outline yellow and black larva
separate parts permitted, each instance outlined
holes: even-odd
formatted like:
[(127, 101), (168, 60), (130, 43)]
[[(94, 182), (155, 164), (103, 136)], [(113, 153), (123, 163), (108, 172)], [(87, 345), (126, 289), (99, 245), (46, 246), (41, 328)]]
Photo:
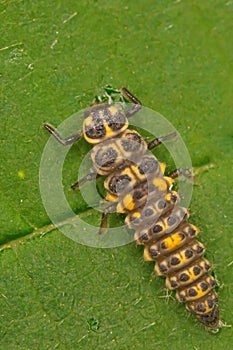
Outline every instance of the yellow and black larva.
[(184, 302), (188, 311), (195, 315), (200, 322), (209, 330), (216, 331), (221, 325), (217, 303), (218, 299), (214, 287), (216, 283), (215, 279), (209, 274), (210, 264), (203, 256), (205, 248), (196, 238), (199, 232), (198, 228), (188, 222), (189, 213), (187, 209), (180, 207), (178, 193), (170, 189), (175, 177), (182, 173), (189, 176), (188, 170), (177, 169), (168, 176), (164, 175), (165, 165), (161, 163), (148, 151), (174, 135), (169, 135), (157, 138), (147, 143), (137, 131), (128, 129), (128, 119), (141, 108), (141, 102), (126, 89), (122, 87), (121, 92), (127, 99), (134, 103), (133, 107), (126, 111), (119, 105), (108, 103), (101, 103), (93, 105), (86, 110), (84, 114), (83, 130), (67, 138), (63, 139), (51, 125), (45, 123), (45, 127), (62, 145), (68, 145), (73, 143), (83, 136), (93, 147), (91, 155), (94, 169), (95, 170), (76, 183), (71, 188), (78, 188), (84, 183), (103, 175), (107, 176), (104, 185), (107, 191), (106, 200), (113, 203), (103, 212), (100, 234), (107, 228), (107, 215), (113, 211), (126, 214), (126, 224), (135, 230), (135, 239), (137, 243), (144, 245), (144, 260), (149, 261), (155, 261), (155, 275), (166, 275), (166, 287), (172, 290), (176, 290), (176, 297), (179, 302)]

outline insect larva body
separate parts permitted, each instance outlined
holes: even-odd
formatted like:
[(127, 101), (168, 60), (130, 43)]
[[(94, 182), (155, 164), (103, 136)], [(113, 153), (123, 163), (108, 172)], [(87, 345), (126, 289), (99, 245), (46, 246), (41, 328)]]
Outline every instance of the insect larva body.
[[(198, 242), (197, 237), (200, 230), (188, 222), (189, 214), (188, 210), (179, 205), (179, 194), (171, 189), (174, 178), (181, 173), (182, 169), (177, 170), (165, 177), (165, 163), (160, 163), (155, 156), (148, 152), (165, 140), (171, 138), (171, 134), (164, 136), (147, 143), (137, 131), (128, 129), (128, 119), (136, 113), (141, 107), (141, 102), (124, 87), (121, 92), (135, 105), (127, 111), (115, 104), (102, 103), (92, 106), (85, 111), (84, 115), (83, 130), (65, 139), (60, 136), (52, 126), (45, 124), (45, 128), (63, 145), (71, 144), (83, 136), (93, 147), (91, 155), (94, 171), (73, 185), (72, 188), (77, 188), (85, 182), (94, 179), (98, 176), (106, 176), (104, 186), (107, 191), (106, 200), (112, 203), (104, 212), (102, 217), (100, 233), (104, 232), (107, 227), (107, 215), (113, 211), (126, 214), (125, 223), (135, 230), (135, 242), (144, 246), (144, 260), (155, 262), (154, 273), (159, 276), (164, 275), (166, 279), (166, 287), (176, 291), (177, 300), (186, 304), (187, 310), (194, 314), (200, 322), (204, 324), (208, 330), (216, 330), (220, 325), (218, 307), (217, 303), (218, 299), (214, 289), (217, 281), (209, 274), (210, 264), (203, 256), (205, 249), (202, 243)], [(188, 174), (187, 169), (183, 169), (184, 174)]]

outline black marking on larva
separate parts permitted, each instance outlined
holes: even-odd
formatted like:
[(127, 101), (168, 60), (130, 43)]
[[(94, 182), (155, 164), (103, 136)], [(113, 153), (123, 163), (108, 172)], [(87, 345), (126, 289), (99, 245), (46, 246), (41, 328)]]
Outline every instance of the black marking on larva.
[(121, 142), (121, 144), (125, 152), (137, 152), (140, 148), (140, 143), (136, 142), (133, 142), (129, 139), (122, 139)]
[(183, 232), (179, 232), (179, 237), (180, 235), (181, 240), (184, 240), (186, 236)]
[(115, 114), (113, 114), (112, 115), (111, 110), (107, 109), (104, 117), (109, 127), (114, 131), (116, 131), (120, 129), (124, 126), (126, 122), (126, 118), (124, 113), (122, 111), (118, 110), (119, 111)]
[[(127, 149), (125, 149), (126, 151), (133, 150), (134, 150), (134, 147), (139, 148), (138, 147), (137, 143), (138, 144), (140, 145), (141, 144), (143, 139), (142, 138), (140, 135), (135, 132), (129, 132), (127, 136), (127, 137), (128, 140), (132, 140), (134, 142), (131, 142), (131, 147), (133, 147), (131, 150), (131, 148)], [(124, 141), (123, 138), (122, 141)]]
[(180, 281), (184, 282), (189, 280), (189, 275), (187, 273), (183, 273), (181, 274), (179, 280), (180, 278)]
[(213, 279), (213, 280), (210, 281), (210, 285), (213, 286), (215, 286), (217, 283), (217, 281)]
[(185, 254), (186, 258), (191, 258), (193, 255), (194, 254), (192, 250), (188, 249), (185, 251)]
[(178, 285), (176, 281), (172, 280), (171, 282), (171, 286), (174, 288), (176, 288)]
[(177, 221), (176, 217), (172, 216), (170, 216), (167, 220), (167, 222), (169, 226), (173, 226), (176, 222)]
[(85, 127), (85, 131), (87, 136), (92, 139), (98, 139), (106, 135), (106, 131), (102, 120), (100, 119), (96, 119), (94, 124), (92, 125), (88, 125)]
[(166, 201), (162, 200), (159, 201), (157, 207), (158, 205), (158, 209), (162, 209), (166, 207)]
[(193, 228), (189, 227), (188, 232), (190, 235), (190, 236), (194, 236), (196, 232)]
[[(140, 219), (136, 217), (135, 219), (134, 217), (134, 225), (138, 225), (140, 223)], [(145, 235), (140, 236), (143, 240), (146, 236), (147, 241), (149, 239), (147, 234), (143, 234)]]
[(162, 231), (163, 229), (161, 225), (155, 225), (154, 227), (153, 225), (152, 231), (153, 229), (153, 233), (158, 233)]
[(153, 173), (157, 172), (159, 165), (158, 161), (153, 157), (147, 157), (146, 159), (145, 157), (138, 168), (140, 173), (143, 174), (155, 174)]
[(204, 313), (206, 310), (205, 306), (201, 303), (200, 302), (197, 306), (197, 310), (200, 312)]
[(143, 234), (139, 237), (145, 242), (149, 240), (149, 239), (148, 235), (145, 233), (146, 234)]
[(124, 189), (128, 186), (131, 181), (131, 177), (130, 179), (129, 175), (121, 175), (112, 178), (109, 183), (109, 187), (110, 191), (114, 193), (118, 193), (123, 192)]
[(138, 200), (142, 198), (144, 194), (140, 191), (135, 191), (134, 193), (134, 197), (137, 201)]
[(180, 263), (180, 259), (176, 257), (172, 257), (171, 260), (171, 265), (178, 265)]
[(149, 251), (152, 257), (155, 258), (159, 255), (159, 254), (158, 250), (156, 250), (152, 248), (150, 248)]
[(166, 249), (166, 245), (165, 242), (162, 242), (161, 244), (161, 248), (164, 249)]
[(197, 253), (199, 253), (203, 252), (204, 248), (202, 246), (198, 245), (196, 249)]
[(193, 271), (194, 275), (196, 276), (200, 274), (201, 270), (202, 269), (198, 266), (194, 266)]
[(117, 154), (116, 150), (110, 147), (104, 151), (102, 149), (98, 150), (98, 151), (95, 157), (95, 160), (99, 168), (100, 167), (107, 167), (113, 164), (115, 164), (114, 163), (116, 159), (118, 154)]
[(166, 273), (167, 271), (167, 267), (163, 264), (159, 264), (159, 265), (161, 272)]
[(197, 293), (196, 289), (192, 288), (190, 288), (188, 292), (189, 296), (191, 296), (192, 297), (197, 295)]
[(203, 281), (204, 282), (201, 282), (200, 286), (202, 290), (202, 291), (206, 291), (208, 288), (208, 283), (207, 283)]
[[(179, 206), (179, 196), (175, 191), (171, 191), (168, 186), (163, 186), (163, 182), (168, 183), (168, 179), (164, 179), (160, 165), (156, 157), (147, 153), (145, 140), (136, 131), (127, 129), (128, 123), (127, 117), (132, 117), (141, 107), (141, 102), (125, 88), (122, 88), (123, 94), (135, 105), (127, 110), (107, 103), (94, 104), (84, 112), (84, 125), (83, 130), (67, 139), (62, 139), (51, 125), (45, 124), (46, 129), (62, 144), (70, 144), (76, 141), (83, 135), (90, 144), (99, 144), (100, 147), (96, 149), (92, 158), (94, 163), (94, 169), (101, 169), (101, 174), (107, 175), (106, 190), (115, 195), (107, 199), (112, 200), (119, 204), (119, 212), (125, 209), (121, 201), (122, 192), (132, 198), (126, 211), (130, 223), (131, 214), (135, 225), (138, 220), (139, 229), (135, 232), (136, 243), (145, 245), (145, 259), (155, 260), (155, 274), (166, 275), (166, 284), (172, 289), (177, 289), (177, 299), (186, 303), (186, 308), (196, 316), (198, 320), (211, 330), (217, 330), (220, 326), (219, 313), (217, 304), (218, 300), (214, 287), (216, 281), (207, 274), (210, 266), (203, 257), (205, 247), (194, 239), (200, 230), (187, 222), (188, 216), (188, 210)], [(137, 171), (129, 172), (130, 175), (121, 173), (129, 162), (123, 154), (134, 158)], [(156, 202), (152, 203), (153, 210), (145, 205), (147, 199), (151, 200), (151, 192), (156, 198)], [(160, 139), (156, 139), (149, 143), (149, 149), (161, 143)], [(154, 215), (153, 211), (159, 213), (151, 224), (150, 215)], [(111, 143), (101, 143), (109, 139)], [(141, 221), (142, 217), (145, 223), (144, 228)], [(169, 203), (163, 198), (170, 198)], [(134, 217), (132, 212), (137, 209)], [(143, 183), (147, 177), (147, 182)], [(200, 281), (202, 275), (204, 279)], [(130, 195), (128, 190), (130, 187)]]
[(151, 216), (153, 214), (153, 210), (151, 208), (147, 208), (144, 212), (144, 216), (147, 217)]
[(211, 308), (212, 308), (214, 304), (214, 301), (210, 299), (209, 298), (207, 302), (210, 309)]

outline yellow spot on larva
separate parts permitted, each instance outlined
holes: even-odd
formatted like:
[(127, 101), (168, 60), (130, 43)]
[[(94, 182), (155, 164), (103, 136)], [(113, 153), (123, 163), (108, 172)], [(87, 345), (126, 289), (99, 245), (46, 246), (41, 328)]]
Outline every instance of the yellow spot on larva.
[(132, 165), (131, 168), (135, 176), (140, 179), (141, 178), (145, 176), (145, 175), (140, 174), (140, 172), (138, 168), (138, 166)]
[(114, 134), (113, 130), (109, 127), (107, 123), (104, 123), (104, 125), (106, 132), (106, 136), (108, 136), (109, 137), (114, 135)]
[(185, 256), (185, 252), (184, 251), (180, 253), (179, 254), (179, 258), (182, 265), (183, 263), (183, 265), (187, 262), (188, 258)]
[(126, 168), (120, 173), (123, 175), (130, 175), (131, 178), (132, 174), (131, 169), (127, 167), (128, 168)]
[(153, 261), (152, 257), (150, 255), (147, 247), (145, 247), (144, 250), (144, 257), (143, 255), (144, 261)]
[(124, 198), (123, 201), (124, 207), (129, 210), (133, 210), (134, 206), (133, 198), (131, 194), (127, 194)]
[(138, 218), (142, 216), (141, 215), (139, 212), (134, 212), (132, 215), (132, 217)]
[(23, 170), (19, 170), (17, 174), (20, 179), (25, 179), (25, 172)]
[(115, 202), (117, 198), (118, 197), (110, 193), (107, 193), (107, 194), (105, 198), (106, 200), (111, 202)]
[(166, 181), (162, 178), (155, 178), (153, 181), (153, 185), (159, 189), (161, 191), (165, 191), (167, 189), (167, 185)]
[(184, 264), (187, 260), (187, 259), (184, 254), (180, 254), (179, 256), (180, 264)]
[(118, 110), (115, 106), (111, 106), (108, 108), (110, 112), (113, 116), (117, 114), (118, 112)]
[(195, 287), (197, 294), (195, 297), (195, 299), (198, 299), (205, 295), (209, 292), (209, 287), (206, 291), (202, 291), (199, 287), (199, 285), (196, 287)]
[(166, 164), (161, 162), (158, 164), (160, 164), (160, 168), (162, 173), (164, 174), (166, 168)]
[(173, 250), (177, 248), (178, 246), (179, 248), (179, 246), (182, 241), (182, 239), (180, 235), (178, 234), (180, 233), (176, 233), (172, 234), (169, 238), (168, 236), (167, 238), (163, 240), (163, 242), (168, 250)]
[[(174, 199), (172, 198), (174, 195), (173, 196), (171, 192), (170, 192), (166, 194), (165, 198), (167, 202), (169, 202), (173, 201), (174, 203)], [(178, 195), (177, 195), (174, 197), (178, 198)]]
[(169, 187), (174, 183), (174, 179), (173, 179), (170, 177), (165, 177), (166, 180), (168, 184), (168, 188)]
[(191, 269), (189, 269), (186, 271), (189, 276), (189, 279), (190, 283), (198, 278), (196, 277), (198, 276), (195, 276)]
[(124, 213), (125, 211), (121, 203), (118, 203), (117, 206), (116, 210), (118, 214), (119, 213)]
[(91, 116), (87, 116), (89, 117), (85, 118), (84, 123), (85, 126), (89, 126), (93, 124), (93, 120)]

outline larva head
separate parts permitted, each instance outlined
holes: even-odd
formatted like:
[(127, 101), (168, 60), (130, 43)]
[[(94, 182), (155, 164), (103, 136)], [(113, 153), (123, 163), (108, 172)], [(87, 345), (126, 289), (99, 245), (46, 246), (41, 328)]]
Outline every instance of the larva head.
[(84, 137), (88, 143), (93, 144), (97, 144), (103, 141), (118, 135), (128, 128), (128, 121), (125, 114), (124, 110), (120, 106), (107, 104), (106, 102), (101, 104), (93, 105), (85, 111), (84, 116), (83, 129)]

